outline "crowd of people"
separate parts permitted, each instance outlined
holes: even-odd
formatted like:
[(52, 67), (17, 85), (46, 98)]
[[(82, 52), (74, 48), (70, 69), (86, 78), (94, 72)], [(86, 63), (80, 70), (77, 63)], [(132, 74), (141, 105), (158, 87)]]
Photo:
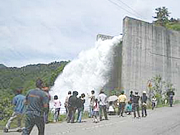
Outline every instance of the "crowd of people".
[[(86, 94), (90, 101), (89, 106), (89, 118), (92, 118), (94, 123), (99, 122), (103, 120), (108, 120), (108, 115), (115, 115), (116, 111), (115, 106), (117, 109), (117, 115), (120, 117), (124, 117), (124, 113), (127, 113), (127, 115), (131, 115), (133, 113), (134, 118), (147, 117), (147, 104), (148, 98), (145, 90), (140, 97), (138, 92), (131, 91), (129, 97), (126, 96), (124, 91), (121, 91), (121, 93), (114, 101), (109, 101), (108, 98), (103, 89), (101, 89), (99, 93), (95, 94), (95, 90), (92, 90), (90, 94), (83, 93), (79, 94), (78, 91), (69, 91), (67, 96), (65, 99), (64, 106), (66, 110), (66, 119), (67, 123), (74, 123), (76, 122), (81, 123), (85, 107), (85, 100)], [(7, 133), (10, 128), (11, 123), (16, 119), (18, 120), (18, 132), (22, 132), (22, 135), (29, 135), (35, 125), (37, 126), (39, 135), (44, 135), (45, 125), (48, 121), (49, 105), (50, 100), (53, 100), (54, 114), (53, 122), (58, 122), (60, 114), (61, 104), (58, 95), (54, 95), (52, 99), (49, 93), (49, 88), (44, 86), (42, 79), (37, 79), (36, 84), (36, 88), (28, 91), (27, 96), (22, 95), (23, 88), (19, 88), (16, 90), (17, 94), (13, 99), (14, 111), (12, 115), (8, 121), (3, 131)], [(167, 94), (169, 98), (169, 101), (171, 108), (173, 103), (173, 97), (175, 93), (173, 91), (169, 91)], [(154, 95), (151, 100), (152, 102), (152, 111), (156, 105), (156, 99)], [(22, 119), (25, 114), (25, 127), (22, 128)], [(140, 107), (142, 114), (140, 117)], [(75, 115), (77, 111), (77, 116)]]

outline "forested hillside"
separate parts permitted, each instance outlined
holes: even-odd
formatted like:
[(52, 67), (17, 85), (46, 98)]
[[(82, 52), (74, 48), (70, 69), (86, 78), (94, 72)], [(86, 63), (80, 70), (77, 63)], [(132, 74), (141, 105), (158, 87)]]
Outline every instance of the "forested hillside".
[(11, 103), (12, 99), (15, 95), (15, 91), (14, 90), (19, 87), (23, 87), (24, 91), (23, 92), (24, 95), (30, 89), (35, 88), (35, 80), (38, 78), (40, 78), (46, 83), (44, 84), (50, 87), (53, 86), (54, 82), (57, 77), (63, 70), (67, 63), (68, 65), (69, 61), (62, 61), (60, 62), (55, 62), (48, 64), (47, 64), (27, 65), (27, 66), (19, 68), (13, 67), (6, 67), (5, 65), (1, 64), (0, 65), (0, 120), (6, 120), (12, 113), (12, 107)]
[(31, 88), (34, 88), (35, 86), (35, 80), (38, 78), (42, 78), (46, 85), (51, 86), (53, 85), (55, 80), (58, 75), (63, 69), (68, 62), (66, 61), (63, 61), (59, 62), (54, 62), (49, 64), (45, 64), (29, 65), (20, 68), (12, 67), (7, 67), (1, 64), (0, 67), (0, 92), (13, 93), (14, 89), (15, 89), (18, 87), (22, 87), (24, 88), (24, 92)]

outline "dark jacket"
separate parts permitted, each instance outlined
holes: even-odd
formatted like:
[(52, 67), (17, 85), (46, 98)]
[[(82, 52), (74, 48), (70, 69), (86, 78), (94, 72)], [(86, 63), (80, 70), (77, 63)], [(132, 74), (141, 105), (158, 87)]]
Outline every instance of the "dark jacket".
[(77, 98), (77, 108), (79, 109), (83, 107), (83, 103), (81, 99), (82, 98)]
[(77, 101), (77, 108), (80, 109), (84, 109), (84, 107), (85, 99), (78, 98)]
[(133, 103), (138, 104), (139, 104), (139, 102), (140, 96), (138, 95), (134, 95), (133, 98)]
[(130, 94), (130, 98), (131, 104), (133, 101), (133, 99), (134, 95), (132, 94)]
[(73, 93), (73, 95), (69, 97), (68, 103), (68, 107), (78, 108), (77, 107), (77, 103), (78, 101), (77, 94)]
[(141, 98), (141, 102), (144, 103), (148, 102), (147, 101), (147, 97), (146, 94), (143, 94)]
[(173, 96), (175, 95), (174, 91), (168, 91), (167, 94), (168, 97)]

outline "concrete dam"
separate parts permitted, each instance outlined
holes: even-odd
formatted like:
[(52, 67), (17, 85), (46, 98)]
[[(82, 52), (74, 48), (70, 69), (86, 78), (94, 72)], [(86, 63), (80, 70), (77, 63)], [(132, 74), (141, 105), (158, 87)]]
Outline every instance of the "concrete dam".
[[(122, 43), (115, 49), (114, 62), (114, 66), (111, 73), (109, 82), (106, 84), (105, 89), (112, 89), (125, 90), (127, 95), (131, 90), (135, 91), (139, 91), (141, 94), (143, 90), (147, 90), (147, 85), (148, 81), (157, 75), (160, 75), (164, 81), (172, 83), (176, 90), (176, 98), (180, 99), (180, 90), (179, 92), (180, 84), (180, 32), (167, 29), (163, 27), (159, 27), (147, 22), (128, 17), (125, 17), (123, 21), (123, 34)], [(97, 38), (108, 39), (113, 37), (108, 36), (98, 35)]]

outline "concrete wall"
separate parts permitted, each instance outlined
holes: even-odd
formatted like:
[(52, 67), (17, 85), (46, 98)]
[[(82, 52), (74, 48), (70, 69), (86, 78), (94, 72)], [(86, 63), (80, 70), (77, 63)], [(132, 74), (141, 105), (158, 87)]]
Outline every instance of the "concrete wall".
[(176, 89), (177, 89), (176, 93), (176, 97), (180, 97), (180, 40), (180, 32), (168, 30), (162, 27), (158, 27), (146, 22), (127, 17), (123, 20), (123, 34), (122, 57), (122, 67), (121, 84), (118, 86), (128, 91), (132, 90), (136, 90), (140, 92), (147, 89), (147, 81), (153, 77), (157, 75), (161, 75), (164, 80), (173, 83)]

